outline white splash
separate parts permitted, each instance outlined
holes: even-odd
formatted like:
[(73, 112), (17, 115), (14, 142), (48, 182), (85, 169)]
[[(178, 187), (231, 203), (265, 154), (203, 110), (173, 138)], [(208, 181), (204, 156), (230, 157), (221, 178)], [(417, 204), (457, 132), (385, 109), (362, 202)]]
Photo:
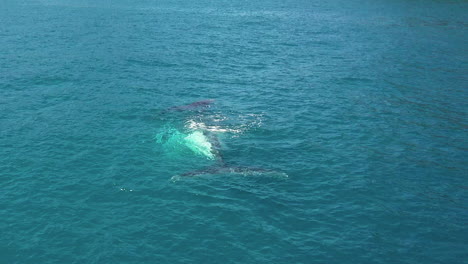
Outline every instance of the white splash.
[(187, 147), (193, 151), (194, 153), (202, 155), (210, 159), (214, 159), (215, 157), (213, 153), (212, 145), (209, 141), (207, 137), (201, 132), (200, 131), (196, 131), (192, 133), (191, 133), (184, 138)]
[(220, 126), (212, 125), (206, 125), (205, 123), (201, 122), (197, 122), (193, 120), (190, 120), (186, 122), (186, 126), (188, 129), (198, 131), (196, 130), (201, 130), (213, 132), (224, 133), (228, 132), (231, 133), (240, 133), (242, 129), (238, 129), (224, 128)]

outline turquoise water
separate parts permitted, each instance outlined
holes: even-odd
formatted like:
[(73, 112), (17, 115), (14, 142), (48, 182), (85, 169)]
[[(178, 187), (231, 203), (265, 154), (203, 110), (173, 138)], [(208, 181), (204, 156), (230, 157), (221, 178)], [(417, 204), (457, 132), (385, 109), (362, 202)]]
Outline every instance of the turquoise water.
[[(346, 0), (172, 1), (2, 0), (0, 10), (0, 263), (393, 263), (464, 263), (468, 257), (467, 90), (467, 1)], [(180, 112), (171, 107), (214, 98), (210, 106)], [(218, 166), (223, 163), (231, 168), (263, 168), (255, 173), (245, 173)], [(208, 173), (186, 177), (180, 175), (208, 169)]]

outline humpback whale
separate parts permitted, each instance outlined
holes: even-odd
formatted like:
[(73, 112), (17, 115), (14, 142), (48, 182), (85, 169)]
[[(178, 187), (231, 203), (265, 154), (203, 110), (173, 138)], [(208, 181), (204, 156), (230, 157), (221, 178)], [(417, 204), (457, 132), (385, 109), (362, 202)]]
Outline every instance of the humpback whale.
[[(173, 180), (178, 179), (180, 177), (190, 177), (213, 174), (231, 174), (252, 175), (273, 175), (287, 178), (289, 176), (285, 173), (269, 169), (253, 167), (239, 166), (235, 166), (226, 162), (222, 154), (221, 145), (216, 132), (224, 132), (229, 130), (218, 128), (214, 129), (202, 123), (196, 123), (192, 120), (185, 122), (190, 124), (191, 133), (184, 137), (184, 141), (188, 144), (185, 145), (194, 152), (204, 156), (208, 159), (213, 160), (214, 164), (203, 169), (183, 173), (172, 177)], [(169, 108), (175, 111), (192, 111), (198, 109), (202, 109), (212, 104), (214, 100), (210, 99), (192, 103), (187, 105), (177, 106)]]
[(207, 100), (203, 100), (191, 103), (186, 105), (176, 106), (171, 107), (165, 110), (170, 112), (177, 111), (193, 111), (209, 107), (215, 100), (213, 99), (205, 99)]

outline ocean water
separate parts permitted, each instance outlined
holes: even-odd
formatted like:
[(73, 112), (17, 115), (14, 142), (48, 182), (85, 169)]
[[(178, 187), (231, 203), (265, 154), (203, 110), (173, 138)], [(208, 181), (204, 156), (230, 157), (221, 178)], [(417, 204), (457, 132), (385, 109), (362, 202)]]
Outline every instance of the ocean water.
[[(451, 263), (468, 263), (467, 62), (467, 1), (415, 1), (401, 0), (270, 0), (248, 1), (117, 0), (113, 1), (55, 0), (1, 0), (0, 13), (0, 263), (342, 263)], [(206, 99), (215, 100), (206, 106), (173, 108)]]

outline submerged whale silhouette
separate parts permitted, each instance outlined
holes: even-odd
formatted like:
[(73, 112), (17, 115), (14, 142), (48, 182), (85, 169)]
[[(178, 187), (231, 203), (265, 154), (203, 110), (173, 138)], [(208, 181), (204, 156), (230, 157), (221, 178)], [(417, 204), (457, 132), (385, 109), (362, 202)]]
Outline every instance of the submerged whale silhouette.
[[(221, 145), (218, 136), (205, 126), (197, 126), (194, 131), (185, 139), (196, 143), (190, 147), (195, 152), (200, 153), (210, 159), (215, 161), (215, 164), (203, 169), (188, 172), (172, 177), (173, 180), (180, 176), (185, 177), (190, 177), (211, 174), (231, 174), (254, 175), (266, 175), (264, 174), (277, 175), (283, 177), (289, 177), (285, 173), (269, 169), (240, 166), (234, 166), (229, 164), (225, 161), (221, 151)], [(209, 105), (215, 101), (210, 99), (196, 102), (187, 105), (172, 107), (175, 111), (188, 111)]]
[(173, 111), (192, 111), (209, 107), (215, 100), (213, 99), (208, 99), (204, 100), (198, 101), (190, 104), (178, 106), (174, 106), (167, 109), (165, 110), (170, 112)]

